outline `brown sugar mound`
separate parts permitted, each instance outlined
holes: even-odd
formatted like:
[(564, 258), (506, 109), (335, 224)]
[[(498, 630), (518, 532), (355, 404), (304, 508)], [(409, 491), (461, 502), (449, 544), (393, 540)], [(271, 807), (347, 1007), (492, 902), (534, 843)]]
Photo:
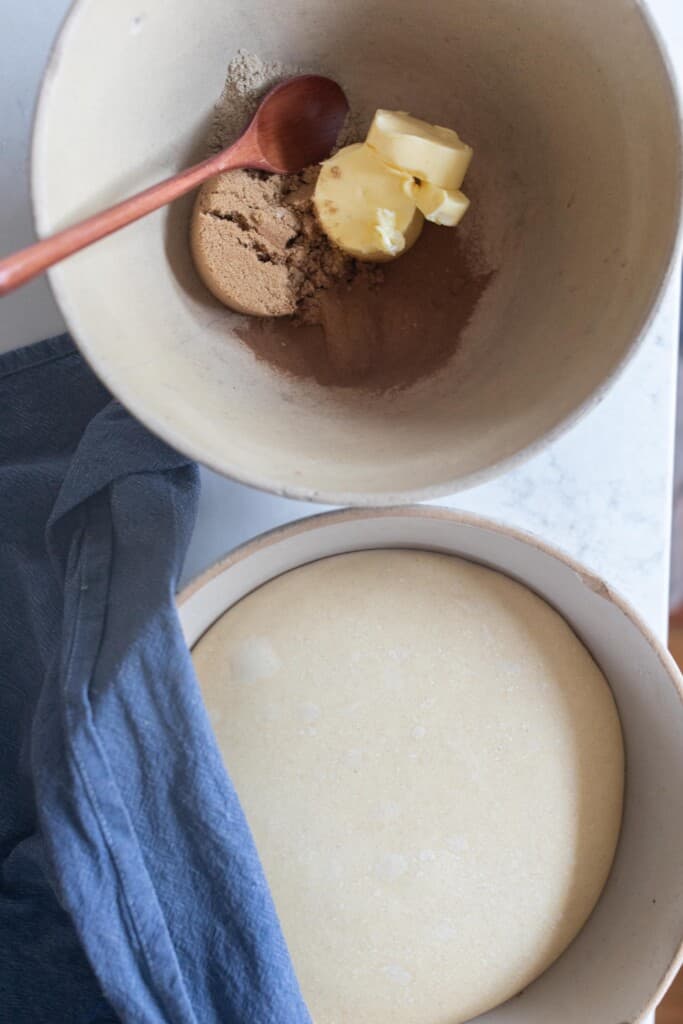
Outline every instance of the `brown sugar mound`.
[(205, 284), (220, 301), (239, 312), (261, 317), (294, 316), (303, 323), (321, 323), (320, 293), (342, 282), (348, 285), (360, 277), (370, 286), (381, 281), (381, 270), (353, 259), (332, 246), (316, 220), (311, 199), (318, 168), (310, 168), (296, 175), (281, 177), (243, 170), (232, 172), (214, 178), (203, 186), (196, 199), (191, 230), (191, 244), (195, 264)]

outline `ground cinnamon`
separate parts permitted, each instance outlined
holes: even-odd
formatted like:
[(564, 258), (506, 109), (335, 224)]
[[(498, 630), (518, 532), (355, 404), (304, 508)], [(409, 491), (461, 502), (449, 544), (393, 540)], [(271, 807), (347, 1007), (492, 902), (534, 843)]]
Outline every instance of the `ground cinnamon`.
[(236, 332), (257, 357), (294, 376), (313, 379), (322, 385), (353, 386), (375, 391), (408, 386), (441, 368), (456, 351), (461, 336), (493, 274), (472, 265), (457, 233), (426, 224), (422, 237), (410, 252), (382, 268), (383, 280), (379, 288), (361, 276), (348, 283), (342, 282), (318, 294), (319, 324), (303, 324), (293, 321), (250, 319)]

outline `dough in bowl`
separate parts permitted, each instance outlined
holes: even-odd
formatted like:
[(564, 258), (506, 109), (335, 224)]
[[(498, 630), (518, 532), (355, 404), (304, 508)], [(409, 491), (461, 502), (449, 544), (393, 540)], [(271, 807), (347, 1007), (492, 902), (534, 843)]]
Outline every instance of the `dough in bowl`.
[(585, 923), (607, 879), (620, 830), (624, 766), (620, 725), (611, 693), (603, 674), (564, 620), (539, 597), (504, 575), (451, 556), (418, 551), (377, 550), (327, 558), (284, 574), (244, 598), (210, 628), (194, 649), (194, 662), (221, 750), (250, 822), (305, 998), (315, 1024), (458, 1024), (516, 995), (558, 957)]

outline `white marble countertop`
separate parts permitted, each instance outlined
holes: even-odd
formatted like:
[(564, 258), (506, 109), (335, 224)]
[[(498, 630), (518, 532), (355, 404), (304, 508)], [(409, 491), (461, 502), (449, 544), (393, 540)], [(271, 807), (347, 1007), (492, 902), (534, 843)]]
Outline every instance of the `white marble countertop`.
[[(498, 479), (438, 503), (486, 515), (539, 535), (577, 557), (630, 599), (664, 639), (667, 623), (676, 379), (679, 321), (680, 273), (675, 273), (655, 322), (643, 346), (601, 405), (545, 452)], [(70, 0), (0, 0), (0, 251), (9, 252), (33, 239), (28, 186), (28, 152), (31, 117), (40, 75), (53, 37)], [(266, 495), (203, 471), (203, 492), (197, 526), (187, 559), (186, 578), (196, 573), (237, 544), (263, 530), (321, 509)], [(63, 322), (44, 280), (2, 301), (0, 324), (0, 352), (63, 330)], [(678, 0), (649, 0), (675, 62), (683, 69), (683, 11)]]

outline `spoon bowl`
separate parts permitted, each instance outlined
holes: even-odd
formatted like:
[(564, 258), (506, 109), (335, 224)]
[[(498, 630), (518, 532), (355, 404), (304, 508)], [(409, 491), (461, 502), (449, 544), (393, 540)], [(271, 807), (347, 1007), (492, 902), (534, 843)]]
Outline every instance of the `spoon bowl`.
[(287, 80), (274, 87), (263, 100), (245, 134), (254, 140), (269, 170), (279, 174), (295, 173), (326, 158), (334, 147), (349, 110), (348, 102), (342, 88), (331, 79), (316, 75), (301, 75)]

